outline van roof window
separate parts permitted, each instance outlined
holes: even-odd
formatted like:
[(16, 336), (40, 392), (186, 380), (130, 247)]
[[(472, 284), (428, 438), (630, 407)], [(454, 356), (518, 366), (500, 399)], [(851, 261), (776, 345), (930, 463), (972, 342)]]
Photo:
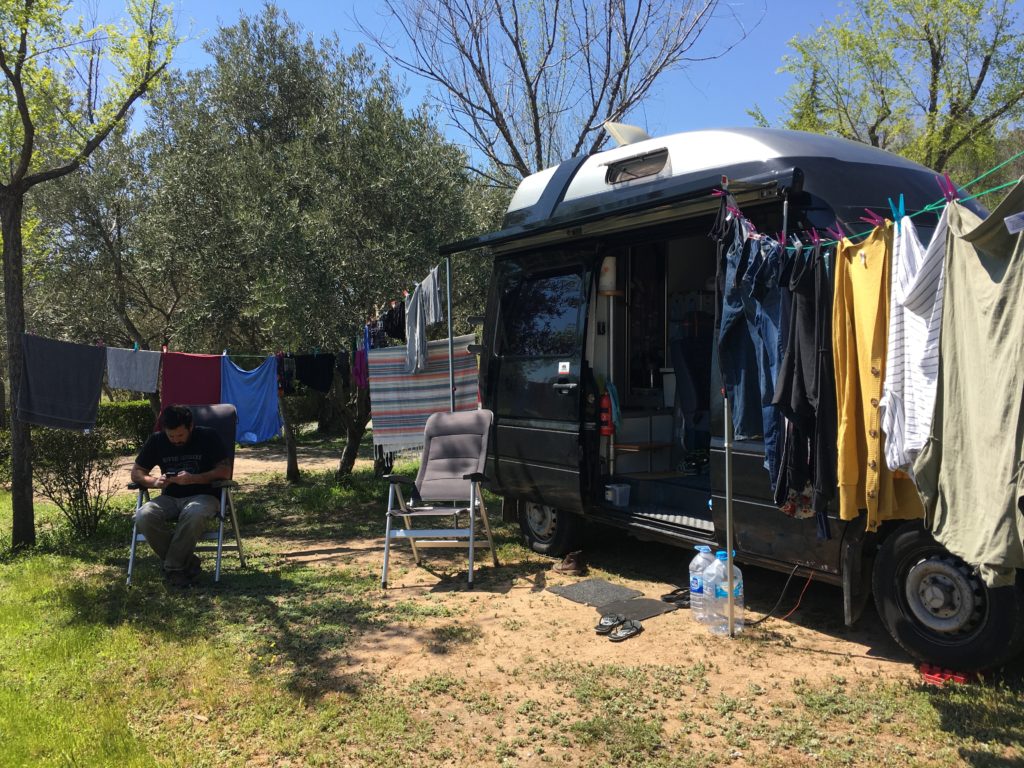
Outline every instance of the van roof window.
[(667, 147), (608, 164), (606, 175), (606, 184), (616, 184), (658, 174), (665, 167), (668, 157)]

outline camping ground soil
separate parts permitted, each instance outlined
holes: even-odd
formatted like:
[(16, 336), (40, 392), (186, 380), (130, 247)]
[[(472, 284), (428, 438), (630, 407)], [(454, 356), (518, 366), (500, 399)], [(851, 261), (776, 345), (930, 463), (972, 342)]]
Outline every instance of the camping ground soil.
[[(244, 504), (262, 507), (243, 527), (252, 562), (243, 572), (229, 559), (221, 587), (199, 590), (195, 615), (235, 604), (223, 636), (238, 638), (253, 676), (240, 679), (237, 693), (215, 695), (246, 699), (241, 689), (279, 680), (278, 697), (296, 697), (309, 714), (311, 732), (299, 738), (244, 736), (245, 715), (218, 711), (200, 685), (163, 709), (161, 717), (139, 716), (132, 730), (162, 734), (179, 721), (190, 730), (170, 737), (172, 744), (195, 744), (196, 764), (219, 765), (198, 733), (206, 730), (233, 765), (543, 766), (832, 766), (1024, 766), (1024, 715), (1014, 695), (989, 695), (1004, 682), (939, 689), (923, 684), (915, 664), (886, 634), (870, 605), (855, 628), (844, 627), (839, 589), (801, 578), (791, 580), (778, 612), (781, 616), (801, 603), (788, 619), (773, 618), (733, 639), (713, 637), (683, 609), (645, 620), (642, 634), (617, 644), (593, 633), (598, 611), (557, 596), (548, 587), (580, 580), (551, 571), (552, 561), (520, 546), (514, 526), (496, 524), (501, 565), (495, 569), (486, 553), (479, 553), (476, 588), (467, 590), (464, 554), (428, 550), (423, 567), (416, 566), (407, 548), (396, 549), (387, 591), (379, 590), (381, 506), (377, 490), (339, 508), (325, 501), (309, 512), (322, 489), (314, 483), (297, 493), (261, 474), (282, 469), (279, 453), (248, 456), (244, 448), (236, 468)], [(583, 541), (590, 574), (656, 597), (685, 582), (688, 551), (637, 541), (605, 529), (592, 529)], [(744, 567), (748, 623), (770, 611), (784, 588), (786, 575)], [(333, 468), (333, 461), (311, 455), (299, 457), (304, 470)]]

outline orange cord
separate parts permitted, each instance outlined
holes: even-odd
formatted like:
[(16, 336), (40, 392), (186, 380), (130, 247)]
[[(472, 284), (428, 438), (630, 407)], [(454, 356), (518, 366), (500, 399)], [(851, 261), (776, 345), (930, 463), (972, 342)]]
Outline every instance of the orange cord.
[(796, 603), (792, 609), (784, 616), (779, 620), (786, 620), (799, 608), (803, 597), (813, 578), (813, 572), (810, 573), (803, 589), (800, 594)]

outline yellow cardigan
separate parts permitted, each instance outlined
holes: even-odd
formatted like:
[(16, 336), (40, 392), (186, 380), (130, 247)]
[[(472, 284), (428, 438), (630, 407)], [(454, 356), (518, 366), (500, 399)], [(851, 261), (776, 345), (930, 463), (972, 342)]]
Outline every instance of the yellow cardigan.
[(924, 515), (921, 501), (913, 482), (903, 473), (894, 473), (886, 466), (879, 409), (885, 372), (890, 288), (890, 270), (894, 225), (887, 221), (874, 229), (867, 239), (859, 243), (844, 239), (839, 246), (835, 259), (835, 288), (833, 310), (833, 347), (838, 419), (838, 470), (840, 517), (845, 520), (855, 519), (863, 508), (867, 510), (866, 529), (873, 532), (883, 520), (916, 518)]

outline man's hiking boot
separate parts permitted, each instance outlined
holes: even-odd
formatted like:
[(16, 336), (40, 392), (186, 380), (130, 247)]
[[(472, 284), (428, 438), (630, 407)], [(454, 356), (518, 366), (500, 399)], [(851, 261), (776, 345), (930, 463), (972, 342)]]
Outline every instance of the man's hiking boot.
[(578, 550), (567, 554), (561, 562), (552, 567), (553, 572), (569, 575), (584, 575), (587, 569), (584, 560), (582, 551)]

